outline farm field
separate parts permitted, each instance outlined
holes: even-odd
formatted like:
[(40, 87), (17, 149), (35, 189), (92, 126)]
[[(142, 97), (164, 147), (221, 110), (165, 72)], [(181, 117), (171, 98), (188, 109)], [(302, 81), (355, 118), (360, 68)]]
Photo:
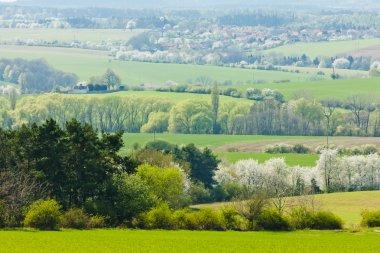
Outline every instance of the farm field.
[(218, 157), (226, 160), (232, 163), (236, 163), (237, 161), (242, 160), (252, 159), (257, 160), (262, 163), (272, 158), (284, 158), (286, 162), (289, 166), (296, 166), (311, 167), (315, 166), (318, 159), (319, 159), (319, 155), (315, 154), (278, 154), (256, 153), (234, 152), (228, 152), (226, 153), (217, 153)]
[(121, 76), (123, 83), (135, 85), (143, 83), (161, 85), (170, 80), (180, 83), (184, 83), (190, 79), (194, 79), (201, 76), (207, 76), (215, 80), (222, 82), (228, 80), (235, 82), (245, 82), (254, 80), (265, 80), (268, 82), (272, 82), (276, 80), (282, 80), (301, 81), (306, 80), (315, 75), (309, 74), (302, 74), (274, 71), (252, 70), (245, 69), (210, 66), (175, 64), (147, 63), (141, 62), (130, 62), (113, 60), (106, 52), (80, 49), (64, 48), (31, 47), (23, 46), (0, 46), (0, 58), (14, 58), (37, 59), (43, 58), (54, 67), (63, 71), (75, 73), (83, 80), (87, 80), (92, 76), (102, 74), (108, 68), (112, 69)]
[(244, 135), (207, 135), (185, 134), (172, 134), (168, 133), (158, 134), (132, 133), (128, 133), (124, 135), (124, 141), (125, 145), (124, 149), (128, 149), (132, 147), (134, 143), (138, 143), (142, 146), (151, 141), (155, 140), (162, 140), (166, 141), (170, 143), (179, 145), (193, 143), (198, 146), (202, 147), (217, 148), (224, 147), (225, 145), (244, 144), (251, 143), (249, 144), (272, 142), (277, 142), (282, 143), (282, 142), (290, 139), (301, 143), (305, 140), (310, 139), (321, 139), (324, 137), (311, 137), (297, 136), (293, 137), (285, 136), (266, 136)]
[(74, 41), (87, 42), (97, 42), (120, 41), (127, 41), (133, 37), (145, 31), (140, 29), (131, 30), (113, 29), (58, 29), (38, 28), (34, 29), (20, 28), (15, 29), (7, 28), (0, 28), (1, 40), (2, 41), (28, 40), (41, 41), (49, 41), (47, 42), (57, 41), (58, 37), (60, 42), (70, 42)]
[[(267, 145), (283, 144), (304, 144), (312, 148), (325, 144), (326, 138), (322, 136), (272, 136), (250, 135), (203, 135), (181, 134), (174, 134), (168, 133), (158, 134), (132, 133), (128, 133), (123, 136), (125, 146), (123, 151), (126, 151), (131, 148), (137, 142), (141, 147), (150, 141), (157, 140), (162, 140), (179, 145), (193, 143), (200, 147), (207, 147), (211, 148), (216, 152), (225, 153), (231, 148), (237, 149), (238, 152), (242, 152), (255, 153), (262, 152)], [(332, 144), (346, 146), (358, 146), (368, 144), (373, 144), (380, 147), (380, 138), (374, 137), (330, 137), (330, 143)]]
[[(84, 97), (113, 97), (117, 96), (122, 97), (134, 97), (155, 98), (166, 99), (171, 102), (176, 103), (185, 100), (201, 100), (210, 101), (210, 95), (208, 94), (181, 93), (164, 92), (160, 92), (145, 90), (147, 91), (126, 91), (114, 93), (100, 94), (83, 94), (78, 96)], [(221, 103), (226, 102), (242, 102), (252, 104), (253, 101), (242, 98), (235, 98), (228, 96), (220, 96)], [(65, 94), (61, 96), (77, 96), (79, 95), (67, 95)], [(26, 97), (31, 95), (27, 95)]]
[(93, 253), (142, 252), (146, 253), (155, 252), (226, 252), (249, 252), (272, 253), (291, 253), (295, 252), (314, 253), (328, 252), (333, 253), (364, 253), (377, 252), (380, 246), (380, 235), (372, 232), (362, 232), (358, 233), (323, 231), (276, 232), (214, 232), (174, 231), (150, 231), (128, 230), (105, 230), (83, 231), (68, 231), (58, 232), (41, 232), (7, 231), (0, 231), (0, 253), (15, 253), (42, 253), (46, 252), (69, 253), (84, 253), (89, 252)]
[[(372, 210), (380, 210), (380, 191), (364, 191), (362, 192), (353, 192), (325, 194), (315, 195), (315, 199), (322, 209), (325, 210), (330, 211), (342, 218), (345, 224), (345, 227), (355, 227), (359, 225), (361, 221), (361, 211), (365, 209)], [(228, 205), (228, 203), (215, 203), (211, 204), (207, 204), (194, 206), (197, 208), (204, 208), (208, 207), (215, 208), (220, 208), (225, 205)], [(292, 197), (288, 202), (296, 199), (299, 197)]]
[(310, 57), (313, 58), (320, 56), (338, 56), (349, 52), (353, 53), (362, 49), (373, 46), (380, 45), (380, 39), (377, 38), (373, 39), (365, 39), (359, 40), (339, 41), (320, 42), (310, 43), (300, 43), (290, 44), (264, 51), (266, 53), (270, 53), (274, 52), (279, 53), (290, 56), (295, 55), (301, 56), (299, 55), (305, 54)]
[[(319, 77), (328, 79), (333, 73), (333, 68), (319, 68), (307, 67), (287, 66), (278, 66), (282, 69), (285, 69), (291, 71), (298, 71), (301, 73), (310, 74), (314, 74), (316, 75), (320, 72), (324, 72), (322, 73), (326, 74)], [(335, 69), (335, 73), (341, 76), (349, 78), (355, 78), (368, 77), (369, 75), (369, 71), (360, 70), (344, 69)]]
[(363, 78), (361, 79), (350, 79), (332, 80), (300, 82), (282, 83), (274, 84), (276, 83), (267, 84), (247, 85), (233, 86), (242, 91), (244, 91), (249, 87), (253, 87), (261, 89), (267, 88), (276, 89), (282, 92), (286, 99), (290, 99), (298, 92), (307, 92), (314, 96), (317, 99), (328, 99), (332, 98), (337, 99), (344, 99), (350, 96), (357, 94), (367, 94), (376, 97), (380, 92), (380, 78)]

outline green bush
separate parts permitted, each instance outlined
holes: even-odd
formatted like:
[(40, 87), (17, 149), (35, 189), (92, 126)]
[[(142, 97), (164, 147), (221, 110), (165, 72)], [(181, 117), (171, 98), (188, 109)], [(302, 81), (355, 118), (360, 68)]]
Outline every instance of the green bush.
[(362, 219), (361, 224), (363, 225), (361, 226), (374, 227), (379, 227), (380, 225), (380, 210), (378, 211), (370, 211), (366, 210), (361, 213)]
[(211, 196), (210, 192), (207, 188), (206, 189), (202, 183), (193, 183), (190, 188), (189, 191), (191, 202), (194, 204), (206, 203), (211, 201)]
[(88, 221), (87, 228), (92, 229), (105, 228), (106, 226), (106, 218), (102, 216), (97, 215), (95, 216), (91, 216)]
[(160, 140), (155, 140), (157, 141), (152, 141), (148, 142), (145, 146), (146, 148), (159, 151), (170, 152), (174, 150), (176, 146), (175, 145), (170, 143), (166, 141)]
[(61, 222), (62, 227), (66, 228), (81, 229), (86, 229), (88, 225), (90, 218), (82, 209), (75, 208), (77, 209), (71, 209), (64, 213), (62, 217), (62, 224)]
[(296, 207), (290, 210), (289, 215), (289, 220), (292, 228), (297, 229), (308, 229), (312, 227), (312, 221), (313, 213), (305, 207), (301, 207), (303, 206), (299, 207)]
[(314, 214), (311, 219), (311, 229), (323, 230), (342, 229), (343, 225), (343, 221), (337, 216), (334, 214), (330, 212), (325, 212), (321, 211)]
[(276, 210), (267, 209), (269, 210), (263, 210), (261, 214), (259, 215), (257, 220), (255, 221), (256, 229), (259, 230), (279, 231), (283, 231), (290, 230), (291, 228), (290, 224), (287, 218)]
[(306, 146), (302, 144), (295, 144), (292, 149), (293, 149), (293, 152), (299, 154), (305, 154), (310, 153), (311, 149)]
[(226, 230), (226, 227), (222, 216), (220, 212), (214, 210), (212, 209), (206, 208), (194, 213), (194, 218), (197, 225), (196, 226), (198, 230), (215, 230), (217, 231)]
[(59, 229), (60, 220), (61, 216), (61, 212), (60, 210), (61, 206), (54, 200), (38, 200), (31, 205), (26, 215), (24, 222), (24, 226), (44, 230), (55, 230)]
[(243, 231), (248, 229), (248, 220), (241, 216), (236, 209), (237, 208), (231, 207), (224, 207), (226, 208), (222, 208), (221, 213), (227, 230), (232, 230)]
[(180, 209), (182, 210), (178, 210), (173, 213), (173, 220), (176, 229), (187, 230), (194, 230), (198, 229), (198, 225), (196, 220), (195, 217), (194, 212), (189, 209)]
[(175, 228), (173, 220), (172, 213), (168, 205), (166, 204), (161, 204), (148, 212), (142, 215), (143, 223), (144, 228), (151, 229), (173, 229)]

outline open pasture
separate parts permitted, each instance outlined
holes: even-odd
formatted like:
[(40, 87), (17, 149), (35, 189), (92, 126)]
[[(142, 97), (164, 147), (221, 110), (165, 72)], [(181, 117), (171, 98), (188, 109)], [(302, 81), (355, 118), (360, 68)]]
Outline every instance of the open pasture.
[[(361, 219), (361, 212), (366, 209), (369, 210), (380, 210), (380, 191), (364, 191), (362, 192), (351, 192), (339, 193), (323, 194), (315, 195), (311, 198), (313, 198), (317, 208), (335, 213), (337, 215), (344, 221), (344, 226), (348, 228), (355, 227), (359, 226)], [(213, 208), (218, 209), (222, 207), (232, 203), (214, 203), (210, 204), (205, 204), (194, 206), (196, 208)], [(292, 203), (297, 203), (297, 199), (301, 197), (292, 197), (287, 200), (287, 205), (292, 205)]]
[(242, 160), (252, 159), (257, 160), (262, 163), (272, 158), (284, 158), (286, 162), (289, 166), (296, 166), (311, 167), (315, 166), (318, 159), (319, 159), (319, 155), (315, 154), (277, 154), (257, 153), (235, 152), (228, 152), (226, 153), (217, 153), (220, 159), (224, 159), (232, 163)]
[[(155, 140), (163, 140), (171, 143), (180, 145), (184, 144), (193, 143), (200, 147), (207, 147), (211, 148), (216, 152), (227, 153), (231, 148), (238, 152), (257, 153), (262, 152), (267, 145), (284, 144), (288, 144), (292, 145), (297, 144), (304, 144), (312, 148), (314, 148), (320, 145), (324, 145), (326, 141), (326, 137), (320, 136), (269, 136), (247, 135), (206, 135), (184, 134), (174, 134), (168, 133), (158, 134), (132, 133), (128, 133), (123, 136), (125, 144), (124, 150), (132, 148), (133, 144), (137, 143), (141, 146), (144, 146), (147, 142)], [(348, 147), (369, 144), (373, 144), (380, 147), (380, 138), (374, 137), (330, 137), (330, 143), (335, 145)]]
[(68, 72), (76, 73), (82, 80), (88, 80), (91, 76), (103, 74), (107, 68), (111, 68), (122, 78), (122, 82), (131, 85), (137, 85), (145, 82), (148, 86), (157, 85), (161, 85), (170, 80), (180, 83), (185, 83), (190, 79), (194, 81), (197, 77), (203, 76), (207, 76), (214, 80), (222, 82), (229, 80), (235, 83), (240, 82), (244, 83), (255, 80), (264, 80), (268, 82), (272, 82), (276, 80), (282, 80), (301, 81), (308, 80), (314, 74), (280, 72), (276, 71), (253, 70), (237, 68), (222, 67), (198, 65), (172, 64), (155, 63), (120, 61), (114, 60), (105, 52), (79, 49), (67, 48), (28, 47), (24, 46), (0, 46), (0, 58), (5, 58), (46, 59), (49, 64), (58, 69)]
[(278, 83), (250, 85), (233, 86), (240, 90), (244, 91), (248, 88), (253, 87), (261, 89), (267, 88), (276, 89), (282, 92), (286, 99), (292, 99), (295, 94), (305, 93), (317, 99), (346, 99), (347, 97), (359, 94), (365, 94), (377, 98), (380, 93), (380, 78), (359, 78), (355, 79), (328, 80), (320, 81), (311, 81), (284, 83)]
[(210, 232), (172, 231), (150, 231), (128, 230), (97, 230), (93, 231), (78, 231), (44, 232), (6, 231), (0, 232), (0, 252), (9, 253), (43, 253), (47, 252), (72, 253), (95, 253), (142, 252), (146, 253), (161, 252), (169, 253), (186, 252), (227, 252), (290, 253), (297, 252), (312, 253), (320, 253), (324, 252), (335, 253), (367, 253), (377, 252), (380, 247), (380, 235), (372, 232), (351, 233), (347, 232), (315, 231), (283, 232), (278, 233), (270, 232)]

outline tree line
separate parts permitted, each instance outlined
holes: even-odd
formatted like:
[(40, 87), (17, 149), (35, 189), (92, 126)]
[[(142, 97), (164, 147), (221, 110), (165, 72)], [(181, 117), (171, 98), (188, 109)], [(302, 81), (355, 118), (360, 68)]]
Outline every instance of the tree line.
[(211, 89), (210, 100), (185, 100), (175, 103), (165, 98), (159, 97), (125, 96), (117, 95), (97, 96), (93, 95), (85, 96), (54, 94), (47, 94), (34, 97), (25, 97), (18, 102), (16, 93), (8, 99), (0, 96), (0, 127), (7, 129), (17, 129), (23, 124), (41, 124), (47, 119), (52, 118), (57, 121), (60, 126), (64, 127), (67, 120), (74, 118), (80, 122), (89, 124), (99, 131), (112, 132), (122, 130), (128, 132), (160, 133), (165, 132), (190, 134), (265, 135), (300, 135), (307, 136), (311, 135), (362, 136), (380, 136), (379, 107), (375, 99), (365, 95), (354, 95), (343, 101), (331, 100), (318, 101), (300, 97), (284, 102), (283, 97), (270, 90), (247, 90), (247, 96), (257, 101), (253, 103), (248, 101), (220, 101), (220, 93), (217, 87)]
[(32, 60), (30, 61), (22, 59), (0, 59), (0, 81), (3, 81), (11, 83), (20, 85), (22, 93), (33, 93), (50, 92), (57, 86), (61, 86), (66, 87), (71, 86), (77, 83), (78, 79), (77, 74), (67, 73), (54, 69), (44, 60)]

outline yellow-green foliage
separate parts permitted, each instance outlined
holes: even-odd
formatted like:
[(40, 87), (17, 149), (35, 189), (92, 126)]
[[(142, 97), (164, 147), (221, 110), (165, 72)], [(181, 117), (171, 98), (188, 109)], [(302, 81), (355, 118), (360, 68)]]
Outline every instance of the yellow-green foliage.
[(59, 227), (61, 216), (60, 205), (54, 200), (38, 200), (31, 205), (26, 215), (24, 222), (24, 226), (32, 228), (35, 228), (43, 230), (54, 230), (59, 229)]
[(168, 203), (170, 207), (180, 207), (185, 204), (184, 187), (185, 186), (184, 175), (179, 168), (162, 168), (156, 167), (149, 165), (143, 165), (137, 168), (137, 175), (144, 181), (145, 181), (152, 193), (156, 195), (161, 201)]
[(379, 227), (380, 225), (380, 211), (373, 211), (365, 210), (361, 213), (362, 217), (362, 222), (360, 223), (364, 226), (371, 227)]

